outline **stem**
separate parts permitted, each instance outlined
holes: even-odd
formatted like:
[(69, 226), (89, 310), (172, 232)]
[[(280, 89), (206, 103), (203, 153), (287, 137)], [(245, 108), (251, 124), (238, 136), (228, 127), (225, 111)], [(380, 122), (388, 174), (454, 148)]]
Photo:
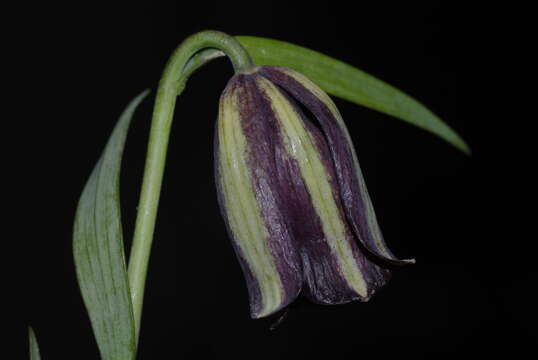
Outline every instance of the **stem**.
[(171, 125), (177, 96), (181, 93), (185, 85), (185, 81), (189, 74), (197, 68), (184, 69), (190, 58), (199, 51), (206, 48), (215, 48), (221, 50), (230, 58), (236, 73), (250, 69), (253, 64), (246, 50), (233, 38), (223, 33), (214, 31), (203, 31), (188, 38), (177, 48), (168, 61), (160, 81), (155, 102), (143, 180), (128, 270), (135, 325), (136, 338), (138, 339), (143, 303), (144, 290), (161, 188)]

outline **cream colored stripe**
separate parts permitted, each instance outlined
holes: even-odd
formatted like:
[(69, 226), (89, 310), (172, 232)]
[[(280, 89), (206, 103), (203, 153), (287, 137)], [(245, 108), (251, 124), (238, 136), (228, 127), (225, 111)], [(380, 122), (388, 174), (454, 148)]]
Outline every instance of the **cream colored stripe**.
[(263, 316), (272, 312), (282, 303), (283, 293), (283, 287), (267, 242), (269, 234), (266, 228), (260, 207), (256, 200), (246, 163), (246, 140), (241, 126), (241, 122), (235, 95), (228, 95), (223, 97), (220, 110), (218, 132), (220, 146), (220, 162), (221, 170), (220, 174), (226, 208), (230, 222), (230, 226), (246, 261), (259, 285), (262, 299), (262, 308), (258, 316)]
[(273, 109), (279, 121), (283, 134), (284, 142), (288, 152), (298, 163), (302, 177), (311, 196), (313, 205), (321, 221), (329, 245), (336, 256), (342, 274), (350, 286), (361, 296), (367, 297), (367, 286), (363, 276), (354, 258), (351, 246), (346, 238), (346, 226), (336, 203), (326, 170), (313, 139), (306, 129), (298, 114), (288, 101), (273, 84), (264, 78), (260, 78), (258, 84), (266, 93), (271, 98)]
[(381, 251), (387, 258), (392, 258), (392, 256), (385, 244), (380, 230), (372, 203), (362, 176), (360, 172), (360, 167), (353, 143), (350, 136), (344, 121), (336, 106), (330, 97), (325, 92), (309, 79), (300, 73), (290, 69), (285, 68), (281, 68), (282, 71), (293, 78), (314, 94), (321, 101), (326, 105), (336, 119), (340, 128), (341, 128), (351, 149), (354, 165), (357, 172), (357, 177), (364, 192), (365, 196), (365, 201), (368, 225), (373, 234), (374, 240), (377, 245), (377, 249)]

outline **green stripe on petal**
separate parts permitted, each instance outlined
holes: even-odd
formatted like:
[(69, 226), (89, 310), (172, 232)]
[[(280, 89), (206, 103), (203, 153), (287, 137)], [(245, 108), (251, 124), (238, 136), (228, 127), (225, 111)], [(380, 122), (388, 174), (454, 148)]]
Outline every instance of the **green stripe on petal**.
[(331, 248), (335, 254), (342, 274), (350, 286), (362, 297), (367, 297), (367, 285), (362, 274), (355, 261), (350, 244), (346, 241), (346, 226), (342, 215), (334, 198), (333, 189), (329, 182), (328, 175), (319, 155), (318, 151), (299, 116), (289, 102), (282, 94), (278, 88), (269, 81), (261, 77), (257, 79), (259, 86), (263, 89), (271, 100), (272, 106), (282, 130), (285, 144), (290, 155), (298, 162), (303, 180), (311, 196), (311, 200), (322, 223), (324, 233)]
[(260, 208), (255, 196), (246, 162), (246, 140), (241, 127), (241, 122), (236, 95), (227, 94), (222, 97), (218, 125), (218, 132), (220, 147), (220, 181), (230, 228), (233, 234), (236, 245), (240, 248), (242, 255), (258, 284), (262, 301), (261, 308), (254, 317), (262, 317), (273, 312), (282, 302), (282, 284), (266, 241), (269, 235), (264, 222)]
[(362, 193), (365, 198), (365, 203), (369, 228), (372, 231), (375, 242), (377, 246), (376, 249), (382, 253), (385, 257), (390, 258), (395, 257), (384, 242), (373, 206), (362, 175), (360, 172), (360, 167), (359, 163), (353, 142), (342, 117), (336, 106), (330, 97), (318, 86), (304, 75), (296, 71), (282, 67), (281, 71), (292, 77), (299, 82), (316, 96), (321, 101), (327, 106), (336, 120), (349, 145), (353, 158), (353, 162), (356, 170), (360, 188)]

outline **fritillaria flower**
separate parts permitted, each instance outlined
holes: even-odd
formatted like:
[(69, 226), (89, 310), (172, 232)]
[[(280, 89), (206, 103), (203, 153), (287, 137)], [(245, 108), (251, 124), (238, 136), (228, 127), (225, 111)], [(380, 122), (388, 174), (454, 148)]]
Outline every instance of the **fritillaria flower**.
[[(241, 264), (247, 283), (252, 317), (259, 318), (272, 314), (286, 306), (302, 292), (314, 302), (325, 304), (341, 304), (355, 300), (366, 301), (389, 280), (390, 272), (386, 265), (411, 263), (415, 260), (398, 260), (387, 247), (382, 237), (349, 134), (335, 105), (321, 89), (300, 73), (281, 67), (261, 66), (234, 76), (229, 82), (221, 97), (215, 140), (215, 165), (220, 207), (237, 256)], [(300, 104), (315, 118), (309, 119), (301, 109)]]

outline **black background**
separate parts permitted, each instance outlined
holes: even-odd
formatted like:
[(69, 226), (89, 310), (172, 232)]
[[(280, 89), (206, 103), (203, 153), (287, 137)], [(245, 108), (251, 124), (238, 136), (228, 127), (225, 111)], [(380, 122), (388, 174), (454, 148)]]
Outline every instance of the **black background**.
[[(356, 4), (334, 2), (296, 3), (206, 1), (192, 4), (65, 5), (32, 10), (30, 37), (31, 53), (21, 61), (33, 78), (20, 93), (31, 98), (18, 108), (24, 114), (35, 114), (32, 129), (21, 143), (23, 157), (14, 167), (23, 190), (19, 196), (18, 218), (25, 223), (17, 227), (27, 249), (23, 263), (27, 277), (21, 283), (25, 301), (21, 317), (35, 329), (44, 359), (98, 359), (98, 352), (76, 282), (71, 251), (71, 230), (76, 203), (86, 180), (124, 106), (145, 87), (154, 90), (168, 56), (186, 36), (208, 28), (235, 34), (265, 36), (299, 44), (348, 62), (384, 80), (421, 101), (459, 132), (474, 150), (472, 158), (464, 155), (434, 136), (388, 116), (335, 98), (351, 133), (385, 238), (397, 256), (417, 258), (417, 265), (397, 269), (389, 285), (369, 302), (330, 307), (311, 304), (300, 297), (291, 307), (287, 318), (274, 332), (268, 329), (275, 319), (250, 320), (246, 288), (218, 211), (213, 180), (212, 141), (219, 95), (233, 71), (227, 59), (216, 60), (193, 76), (179, 99), (173, 127), (146, 292), (139, 358), (229, 359), (244, 356), (262, 359), (340, 358), (345, 356), (408, 359), (525, 354), (537, 340), (532, 325), (535, 313), (528, 313), (534, 300), (526, 291), (536, 271), (532, 265), (532, 255), (521, 250), (509, 253), (499, 214), (503, 198), (509, 195), (491, 182), (496, 176), (479, 123), (468, 105), (469, 89), (477, 86), (464, 70), (473, 54), (474, 33), (468, 23), (467, 8), (439, 2)], [(125, 238), (130, 245), (153, 101), (153, 96), (139, 108), (129, 134), (123, 166), (121, 189)], [(25, 332), (20, 332), (21, 351), (26, 351)]]

